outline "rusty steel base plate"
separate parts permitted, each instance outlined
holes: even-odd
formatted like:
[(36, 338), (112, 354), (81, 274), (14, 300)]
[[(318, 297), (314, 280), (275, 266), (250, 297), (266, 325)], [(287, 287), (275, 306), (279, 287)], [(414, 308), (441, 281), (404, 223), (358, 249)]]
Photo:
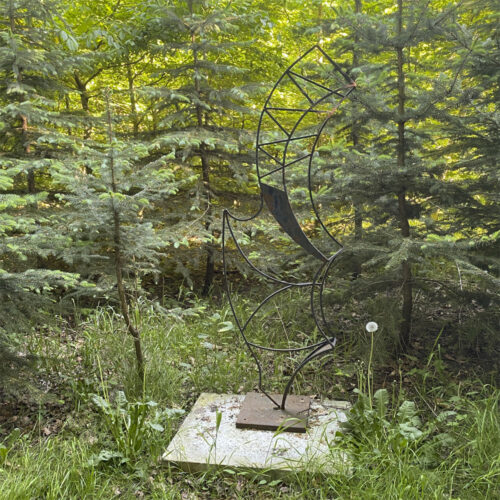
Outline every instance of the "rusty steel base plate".
[[(263, 393), (248, 393), (244, 400), (236, 422), (236, 427), (242, 429), (268, 430), (273, 431), (280, 430), (288, 432), (305, 433), (307, 427), (311, 398), (307, 396), (288, 395), (285, 410), (278, 409)], [(272, 394), (273, 399), (279, 403), (282, 399), (282, 395), (278, 394)]]

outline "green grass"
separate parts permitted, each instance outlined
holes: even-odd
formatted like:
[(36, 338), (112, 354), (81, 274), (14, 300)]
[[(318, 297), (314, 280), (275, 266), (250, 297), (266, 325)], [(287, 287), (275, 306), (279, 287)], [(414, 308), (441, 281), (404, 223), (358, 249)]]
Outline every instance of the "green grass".
[[(411, 379), (419, 391), (413, 392), (403, 383), (388, 392), (386, 404), (378, 407), (373, 393), (369, 399), (371, 403), (362, 407), (360, 396), (351, 420), (352, 430), (339, 440), (339, 445), (351, 458), (351, 466), (335, 475), (305, 470), (277, 478), (261, 473), (212, 469), (203, 473), (189, 474), (166, 467), (160, 459), (182, 418), (170, 409), (189, 410), (200, 392), (243, 392), (254, 389), (257, 375), (252, 361), (231, 326), (229, 308), (217, 309), (196, 301), (191, 308), (163, 310), (151, 303), (140, 303), (133, 312), (142, 335), (147, 363), (145, 385), (137, 384), (132, 343), (119, 317), (110, 309), (100, 309), (74, 329), (44, 330), (28, 339), (29, 350), (38, 357), (36, 374), (31, 385), (49, 386), (51, 390), (38, 401), (39, 411), (31, 415), (32, 425), (0, 446), (0, 499), (59, 498), (227, 498), (464, 499), (500, 499), (500, 429), (498, 411), (500, 392), (495, 388), (472, 381), (436, 386), (432, 375), (434, 364), (426, 363)], [(346, 364), (338, 361), (319, 373), (313, 367), (298, 380), (296, 390), (341, 397), (356, 370), (346, 373)], [(252, 331), (255, 340), (266, 341), (279, 330), (287, 336), (291, 317), (300, 314), (291, 300), (284, 299), (261, 314), (262, 328)], [(279, 389), (282, 372), (292, 362), (284, 355), (276, 366), (264, 357), (264, 362), (270, 373), (269, 387)], [(53, 431), (45, 432), (54, 418), (47, 402), (56, 402), (62, 424)], [(362, 364), (357, 367), (358, 383), (365, 387)], [(307, 337), (298, 335), (297, 346)], [(440, 364), (439, 381), (445, 378)], [(422, 370), (432, 374), (422, 378)]]

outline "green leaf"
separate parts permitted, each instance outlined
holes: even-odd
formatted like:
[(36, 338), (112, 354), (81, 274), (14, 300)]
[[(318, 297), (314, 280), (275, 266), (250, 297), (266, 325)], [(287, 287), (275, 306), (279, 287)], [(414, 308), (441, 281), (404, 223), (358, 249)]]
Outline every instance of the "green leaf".
[(232, 321), (225, 321), (220, 323), (220, 325), (224, 325), (218, 329), (218, 332), (221, 333), (234, 330), (234, 325)]

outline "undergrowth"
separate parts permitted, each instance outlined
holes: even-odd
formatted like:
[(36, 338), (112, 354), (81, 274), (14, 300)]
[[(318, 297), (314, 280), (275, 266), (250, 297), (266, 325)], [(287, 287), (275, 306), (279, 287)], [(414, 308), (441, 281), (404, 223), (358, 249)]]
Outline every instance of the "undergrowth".
[[(336, 475), (313, 469), (312, 464), (304, 464), (303, 470), (276, 477), (269, 472), (212, 468), (202, 473), (188, 474), (168, 466), (160, 459), (182, 419), (201, 392), (246, 392), (255, 388), (257, 376), (252, 360), (238, 339), (228, 308), (216, 309), (196, 300), (189, 308), (161, 308), (145, 301), (136, 305), (133, 315), (142, 332), (147, 362), (146, 377), (141, 385), (136, 382), (131, 341), (119, 316), (107, 307), (99, 310), (72, 329), (62, 323), (59, 330), (38, 331), (28, 340), (27, 353), (37, 356), (36, 379), (32, 380), (32, 398), (38, 401), (24, 417), (4, 422), (0, 439), (0, 499), (55, 498), (236, 498), (455, 499), (500, 499), (500, 430), (498, 412), (500, 393), (495, 387), (473, 379), (458, 381), (447, 372), (438, 340), (425, 359), (406, 358), (407, 363), (377, 370), (373, 336), (364, 360), (356, 360), (358, 353), (321, 362), (322, 370), (311, 368), (295, 385), (295, 392), (318, 393), (336, 398), (349, 399), (354, 406), (332, 449), (332, 461), (338, 449), (348, 457), (347, 465), (337, 467)], [(286, 330), (286, 308), (295, 313), (291, 304), (284, 302), (264, 317), (262, 330), (253, 332), (257, 340), (268, 341), (269, 327), (274, 319)], [(279, 389), (283, 371), (292, 361), (283, 357), (276, 366), (264, 358), (269, 376), (265, 383)]]

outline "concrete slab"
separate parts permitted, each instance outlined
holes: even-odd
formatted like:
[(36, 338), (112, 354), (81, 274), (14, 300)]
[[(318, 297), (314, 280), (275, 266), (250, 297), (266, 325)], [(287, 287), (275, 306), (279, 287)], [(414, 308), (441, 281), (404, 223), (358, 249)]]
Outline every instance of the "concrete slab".
[[(334, 443), (335, 435), (341, 421), (345, 421), (347, 412), (350, 407), (349, 403), (341, 401), (311, 401), (308, 430), (305, 434), (236, 428), (236, 421), (245, 395), (223, 395), (208, 393), (202, 393), (163, 455), (163, 460), (173, 463), (186, 470), (197, 471), (215, 465), (233, 468), (241, 467), (258, 469), (291, 470), (303, 468), (333, 472), (345, 463), (345, 458), (336, 449)], [(219, 430), (215, 429), (218, 412), (221, 416)]]

